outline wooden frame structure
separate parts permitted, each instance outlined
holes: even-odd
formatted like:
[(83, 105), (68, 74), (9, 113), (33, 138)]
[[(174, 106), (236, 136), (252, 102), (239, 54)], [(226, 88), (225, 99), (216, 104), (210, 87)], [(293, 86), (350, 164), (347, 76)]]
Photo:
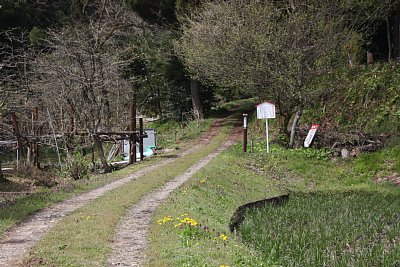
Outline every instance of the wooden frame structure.
[(131, 149), (130, 154), (130, 159), (129, 164), (136, 162), (136, 143), (139, 143), (140, 160), (143, 160), (143, 138), (146, 138), (147, 136), (143, 129), (143, 118), (139, 118), (139, 129), (136, 128), (136, 104), (133, 99), (130, 109), (130, 116), (129, 131), (119, 131), (97, 132), (93, 133), (86, 131), (78, 131), (71, 129), (72, 131), (60, 133), (44, 134), (40, 134), (39, 125), (39, 109), (36, 107), (32, 109), (32, 134), (22, 134), (20, 130), (17, 118), (15, 112), (10, 112), (9, 115), (11, 119), (11, 124), (14, 131), (13, 140), (8, 140), (0, 145), (3, 146), (11, 147), (22, 150), (24, 146), (24, 140), (28, 145), (29, 149), (32, 154), (32, 162), (35, 167), (40, 168), (40, 144), (45, 142), (47, 140), (59, 139), (63, 138), (68, 139), (74, 136), (89, 136), (87, 137), (95, 136), (99, 138), (101, 142), (114, 142), (124, 140), (129, 140)]

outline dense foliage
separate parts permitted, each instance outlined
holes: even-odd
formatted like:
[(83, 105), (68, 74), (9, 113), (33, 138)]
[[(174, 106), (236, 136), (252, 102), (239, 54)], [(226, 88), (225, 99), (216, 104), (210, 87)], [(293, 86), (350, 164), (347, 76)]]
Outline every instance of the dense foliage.
[(395, 134), (399, 132), (400, 118), (400, 101), (399, 97), (400, 87), (400, 66), (396, 63), (389, 64), (378, 64), (368, 67), (347, 68), (338, 70), (331, 75), (318, 82), (315, 86), (324, 88), (325, 92), (318, 101), (314, 102), (311, 108), (306, 111), (305, 121), (310, 122), (321, 121), (327, 129), (340, 131), (349, 130), (375, 134)]

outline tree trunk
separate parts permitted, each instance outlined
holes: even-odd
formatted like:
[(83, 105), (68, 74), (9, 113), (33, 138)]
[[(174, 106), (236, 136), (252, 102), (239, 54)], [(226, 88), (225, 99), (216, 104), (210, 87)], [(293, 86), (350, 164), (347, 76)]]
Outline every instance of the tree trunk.
[(163, 113), (161, 101), (161, 91), (158, 87), (157, 92), (157, 101), (156, 105), (157, 105), (158, 114), (159, 118), (162, 118), (163, 117)]
[(291, 128), (290, 135), (289, 147), (292, 148), (294, 147), (295, 137), (296, 129), (300, 119), (302, 112), (302, 110), (300, 110), (296, 112)]
[(93, 136), (94, 142), (98, 150), (99, 154), (99, 158), (101, 162), (102, 167), (106, 173), (107, 172), (109, 171), (109, 166), (106, 159), (104, 151), (102, 144), (98, 135), (95, 135)]
[(372, 48), (372, 42), (368, 42), (367, 45), (367, 64), (369, 65), (374, 63), (373, 53)]
[(388, 61), (390, 62), (392, 59), (392, 53), (393, 55), (392, 48), (392, 41), (391, 36), (390, 21), (390, 17), (391, 16), (387, 15), (386, 20), (386, 33), (387, 37), (388, 51)]
[(280, 126), (279, 127), (280, 134), (281, 134), (285, 135), (286, 139), (285, 140), (285, 145), (287, 145), (287, 142), (290, 138), (290, 134), (289, 130), (288, 130), (291, 117), (291, 113), (286, 110), (283, 105), (280, 97), (278, 97), (275, 99), (276, 107), (278, 108), (280, 116), (278, 117)]
[(28, 144), (27, 147), (26, 163), (26, 165), (30, 166), (32, 162), (32, 157), (31, 144)]
[(195, 118), (200, 118), (202, 117), (202, 113), (200, 95), (199, 88), (199, 84), (197, 81), (191, 80), (191, 85), (190, 83), (191, 89), (192, 104), (194, 115), (197, 117)]
[(348, 57), (348, 64), (351, 69), (353, 66), (354, 66), (351, 55), (349, 54), (351, 53), (347, 53)]
[(289, 4), (291, 9), (294, 11), (295, 11), (298, 5), (298, 1), (296, 0), (289, 0)]
[(94, 172), (95, 170), (96, 165), (95, 160), (95, 151), (94, 144), (92, 144), (91, 147), (91, 159), (92, 167), (91, 171)]
[(2, 182), (6, 181), (5, 176), (2, 170), (2, 162), (0, 158), (0, 182)]
[(281, 127), (281, 134), (284, 134), (286, 136), (285, 145), (287, 145), (287, 141), (290, 140), (290, 133), (288, 129), (290, 121), (290, 116), (284, 115), (284, 113), (282, 113), (283, 119), (283, 121)]
[(399, 60), (400, 56), (400, 10), (398, 11), (397, 12), (395, 16), (394, 27), (393, 34), (394, 32), (394, 34), (393, 38), (396, 56)]

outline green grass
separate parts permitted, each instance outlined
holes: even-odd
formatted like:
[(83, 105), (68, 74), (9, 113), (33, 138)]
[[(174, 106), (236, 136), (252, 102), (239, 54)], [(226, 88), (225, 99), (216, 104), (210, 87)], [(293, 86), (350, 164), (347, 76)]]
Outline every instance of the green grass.
[(386, 176), (398, 172), (400, 147), (395, 147), (389, 148), (373, 153), (366, 153), (357, 158), (348, 160), (343, 160), (339, 159), (335, 161), (326, 156), (327, 150), (309, 149), (296, 149), (288, 150), (278, 146), (273, 145), (271, 148), (271, 153), (267, 154), (262, 143), (257, 143), (255, 147), (255, 153), (249, 155), (248, 160), (248, 164), (262, 170), (268, 170), (269, 174), (274, 180), (280, 188), (297, 191), (330, 190), (366, 189), (375, 191), (378, 187), (380, 191), (395, 192), (396, 188), (385, 183), (379, 186), (373, 181), (377, 178)]
[(293, 198), (283, 207), (269, 207), (249, 213), (241, 230), (241, 235), (245, 243), (262, 253), (264, 262), (272, 265), (287, 266), (398, 266), (400, 257), (399, 240), (400, 232), (400, 189), (387, 182), (378, 184), (373, 180), (398, 172), (400, 147), (389, 148), (373, 153), (366, 153), (355, 159), (333, 161), (326, 156), (326, 150), (305, 149), (287, 150), (273, 145), (271, 154), (267, 154), (260, 146), (256, 146), (258, 153), (250, 154), (248, 158), (250, 164), (259, 169), (268, 170), (278, 187), (292, 192)]
[(268, 206), (259, 210), (249, 212), (241, 228), (241, 235), (245, 243), (254, 247), (262, 253), (264, 262), (272, 265), (287, 266), (398, 266), (400, 262), (400, 202), (399, 195), (385, 195), (375, 192), (370, 192), (354, 191), (356, 192), (338, 193), (330, 192), (296, 195), (292, 195), (287, 204), (278, 207)]
[[(278, 194), (270, 181), (257, 175), (243, 166), (243, 160), (239, 145), (223, 153), (201, 170), (184, 186), (178, 190), (158, 209), (153, 220), (151, 228), (151, 245), (149, 254), (150, 260), (149, 266), (263, 266), (263, 264), (255, 251), (243, 245), (234, 235), (229, 233), (228, 224), (231, 216), (237, 207), (247, 202), (269, 197)], [(173, 227), (185, 217), (189, 217), (200, 224), (195, 227)], [(172, 220), (160, 225), (156, 222), (171, 215)], [(227, 241), (223, 240), (222, 234), (227, 235)]]
[(110, 252), (110, 241), (114, 235), (115, 228), (119, 221), (124, 215), (129, 207), (139, 200), (143, 195), (161, 186), (166, 182), (187, 170), (190, 166), (216, 149), (226, 136), (225, 132), (216, 136), (210, 144), (193, 153), (177, 159), (173, 162), (140, 178), (112, 191), (97, 199), (66, 217), (48, 232), (43, 239), (39, 241), (32, 251), (27, 261), (40, 259), (45, 266), (102, 266), (106, 264), (106, 257)]
[[(281, 266), (396, 266), (400, 253), (399, 249), (400, 213), (399, 203), (400, 189), (388, 183), (376, 184), (373, 179), (378, 175), (390, 174), (396, 171), (400, 160), (400, 148), (390, 148), (371, 154), (365, 154), (356, 159), (346, 161), (329, 159), (327, 150), (288, 150), (274, 145), (270, 155), (265, 152), (264, 144), (260, 143), (255, 146), (255, 153), (242, 154), (240, 143), (215, 159), (169, 199), (157, 212), (151, 227), (150, 266), (272, 266), (276, 265)], [(256, 211), (248, 216), (243, 229), (237, 236), (228, 232), (229, 220), (236, 208), (242, 204), (269, 197), (288, 191), (292, 191), (292, 198), (286, 206)], [(185, 216), (197, 221), (199, 225), (190, 227), (186, 224), (176, 227)], [(227, 241), (222, 241), (220, 237), (221, 233), (228, 235)], [(264, 239), (266, 244), (256, 245)], [(159, 220), (171, 217), (164, 223)], [(311, 246), (315, 242), (315, 247)]]
[(149, 125), (150, 128), (155, 128), (157, 132), (157, 142), (159, 147), (166, 147), (171, 146), (180, 147), (182, 142), (185, 142), (193, 140), (199, 137), (203, 133), (209, 129), (214, 119), (204, 119), (200, 121), (193, 120), (188, 122), (182, 123), (175, 121), (159, 121), (151, 122)]

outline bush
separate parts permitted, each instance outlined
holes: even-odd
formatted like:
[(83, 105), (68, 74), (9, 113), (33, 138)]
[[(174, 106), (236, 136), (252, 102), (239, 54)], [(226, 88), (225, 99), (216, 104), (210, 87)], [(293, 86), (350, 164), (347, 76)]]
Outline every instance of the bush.
[(71, 162), (68, 164), (68, 168), (67, 172), (74, 180), (78, 180), (83, 178), (87, 178), (89, 174), (89, 167), (82, 154), (78, 152), (73, 154), (73, 158)]

